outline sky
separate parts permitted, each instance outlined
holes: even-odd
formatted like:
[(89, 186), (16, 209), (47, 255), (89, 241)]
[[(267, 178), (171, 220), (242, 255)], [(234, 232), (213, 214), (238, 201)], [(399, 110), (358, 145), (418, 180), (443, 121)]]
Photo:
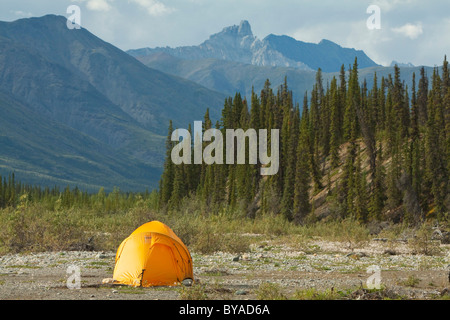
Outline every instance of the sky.
[[(382, 65), (388, 65), (394, 60), (398, 62), (430, 66), (441, 65), (445, 55), (450, 53), (450, 1), (446, 0), (321, 0), (143, 0), (0, 0), (0, 21), (11, 21), (24, 18), (54, 14), (70, 17), (67, 8), (72, 5), (77, 5), (80, 9), (81, 26), (102, 39), (124, 50), (146, 47), (198, 45), (225, 27), (239, 24), (241, 20), (249, 20), (254, 35), (261, 39), (270, 34), (287, 35), (301, 41), (317, 43), (324, 39), (328, 39), (342, 46), (362, 50), (375, 62)], [(372, 28), (378, 24), (379, 28)]]

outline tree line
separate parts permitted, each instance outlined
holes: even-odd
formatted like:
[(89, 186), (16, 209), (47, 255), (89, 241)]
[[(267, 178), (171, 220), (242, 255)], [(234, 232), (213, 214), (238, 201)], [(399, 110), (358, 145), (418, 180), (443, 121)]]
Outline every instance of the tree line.
[(372, 87), (368, 88), (366, 80), (359, 80), (357, 59), (347, 70), (342, 65), (340, 74), (324, 86), (321, 69), (317, 70), (315, 83), (311, 91), (305, 93), (302, 106), (294, 102), (286, 81), (275, 91), (268, 79), (258, 96), (253, 89), (250, 99), (242, 98), (239, 93), (225, 100), (221, 118), (213, 123), (207, 109), (203, 121), (203, 131), (214, 127), (224, 134), (226, 129), (280, 129), (280, 169), (276, 176), (260, 176), (261, 164), (172, 164), (171, 151), (176, 143), (170, 140), (174, 128), (170, 122), (166, 144), (166, 159), (159, 187), (159, 208), (176, 210), (184, 198), (191, 197), (200, 200), (210, 210), (214, 212), (225, 208), (243, 210), (250, 218), (263, 213), (280, 214), (297, 223), (303, 223), (322, 215), (340, 218), (352, 217), (362, 222), (367, 222), (388, 219), (418, 223), (429, 217), (448, 220), (450, 203), (449, 189), (450, 155), (450, 77), (446, 56), (442, 68), (434, 68), (432, 75), (427, 75), (424, 67), (417, 76), (413, 73), (411, 89), (400, 79), (400, 68), (395, 65), (394, 74), (379, 79), (375, 72)]
[(101, 213), (111, 213), (122, 212), (134, 207), (140, 203), (153, 209), (157, 207), (158, 198), (157, 191), (150, 192), (146, 190), (143, 192), (123, 192), (118, 188), (114, 188), (111, 192), (106, 192), (102, 186), (97, 193), (91, 193), (76, 187), (67, 186), (63, 189), (56, 185), (52, 187), (27, 184), (17, 181), (14, 172), (5, 177), (0, 176), (0, 209), (10, 207), (16, 208), (22, 206), (38, 203), (42, 205), (49, 210), (53, 211), (74, 208), (90, 209), (95, 210)]

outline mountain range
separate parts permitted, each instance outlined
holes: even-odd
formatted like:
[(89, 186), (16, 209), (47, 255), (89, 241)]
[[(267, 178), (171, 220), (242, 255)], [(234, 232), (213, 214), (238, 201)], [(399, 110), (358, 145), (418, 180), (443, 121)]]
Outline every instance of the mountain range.
[(338, 72), (342, 64), (348, 65), (353, 63), (356, 56), (361, 68), (377, 66), (363, 51), (347, 48), (343, 48), (334, 42), (324, 39), (317, 44), (299, 41), (289, 36), (270, 34), (261, 40), (254, 36), (249, 21), (243, 20), (239, 25), (235, 25), (224, 28), (221, 32), (211, 35), (208, 40), (197, 46), (187, 46), (174, 48), (166, 47), (134, 49), (127, 52), (131, 55), (139, 58), (159, 53), (166, 53), (174, 57), (187, 60), (217, 59), (244, 63), (259, 66), (290, 67), (302, 70), (316, 71), (319, 67), (324, 72)]
[[(389, 67), (380, 66), (368, 57), (363, 51), (342, 47), (328, 40), (322, 40), (317, 44), (302, 42), (287, 36), (269, 35), (262, 40), (253, 36), (249, 22), (244, 20), (240, 24), (224, 28), (221, 32), (215, 34), (198, 46), (189, 46), (174, 48), (164, 47), (135, 49), (126, 51), (147, 66), (157, 70), (191, 80), (212, 90), (221, 92), (233, 97), (236, 92), (240, 92), (243, 96), (250, 97), (252, 90), (259, 93), (268, 78), (275, 89), (284, 82), (286, 76), (295, 101), (301, 102), (305, 93), (311, 90), (315, 81), (316, 71), (321, 68), (324, 84), (330, 83), (334, 75), (338, 78), (340, 69), (343, 64), (347, 71), (357, 57), (361, 83), (365, 78), (368, 86), (372, 86), (374, 74), (380, 79), (394, 73), (394, 66), (398, 65), (401, 69), (401, 78), (408, 83), (408, 87), (411, 88), (412, 72), (419, 74), (421, 66), (416, 67), (411, 64), (405, 64), (394, 61)], [(432, 74), (432, 67), (426, 67), (427, 73)]]
[[(258, 93), (268, 78), (274, 87), (283, 83), (286, 76), (296, 101), (302, 101), (304, 92), (311, 90), (315, 80), (315, 69), (322, 68), (325, 84), (338, 74), (341, 65), (351, 65), (356, 55), (360, 69), (360, 80), (366, 78), (370, 86), (375, 71), (380, 78), (394, 72), (392, 67), (380, 67), (361, 51), (345, 48), (326, 40), (316, 44), (302, 42), (286, 36), (269, 35), (261, 41), (253, 36), (249, 22), (243, 21), (238, 25), (225, 28), (198, 46), (171, 48), (138, 49), (125, 52), (97, 37), (84, 28), (69, 30), (66, 26), (66, 17), (48, 15), (41, 17), (0, 23), (0, 176), (14, 171), (19, 180), (42, 185), (77, 186), (92, 192), (103, 186), (107, 191), (116, 186), (124, 190), (143, 190), (157, 187), (165, 156), (164, 143), (170, 119), (175, 127), (185, 128), (195, 120), (201, 120), (209, 107), (211, 119), (218, 120), (225, 98), (238, 92), (249, 98), (253, 88)], [(402, 78), (410, 82), (412, 72), (419, 73), (419, 67), (402, 68)]]

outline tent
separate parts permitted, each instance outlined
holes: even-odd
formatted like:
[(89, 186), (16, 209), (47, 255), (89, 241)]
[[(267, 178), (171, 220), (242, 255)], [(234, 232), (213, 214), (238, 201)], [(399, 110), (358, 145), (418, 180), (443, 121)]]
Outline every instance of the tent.
[(178, 285), (184, 280), (189, 279), (193, 279), (193, 269), (191, 256), (187, 248), (178, 236), (166, 225), (158, 221), (153, 221), (145, 224), (136, 229), (131, 235), (122, 242), (117, 251), (115, 261), (115, 266), (113, 277), (115, 283), (137, 286), (147, 287), (152, 286), (173, 286)]

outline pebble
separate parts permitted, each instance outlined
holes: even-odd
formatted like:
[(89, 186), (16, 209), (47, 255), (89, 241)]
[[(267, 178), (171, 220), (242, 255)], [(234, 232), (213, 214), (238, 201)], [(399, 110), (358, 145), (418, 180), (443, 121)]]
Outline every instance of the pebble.
[(103, 252), (98, 254), (97, 253), (96, 258), (101, 259), (105, 259), (109, 257), (106, 255), (105, 256), (105, 252), (104, 254)]
[(182, 283), (183, 285), (188, 287), (192, 286), (193, 282), (193, 280), (191, 279), (186, 279), (182, 281)]
[(248, 291), (244, 290), (238, 290), (234, 293), (237, 295), (247, 295), (248, 293)]

